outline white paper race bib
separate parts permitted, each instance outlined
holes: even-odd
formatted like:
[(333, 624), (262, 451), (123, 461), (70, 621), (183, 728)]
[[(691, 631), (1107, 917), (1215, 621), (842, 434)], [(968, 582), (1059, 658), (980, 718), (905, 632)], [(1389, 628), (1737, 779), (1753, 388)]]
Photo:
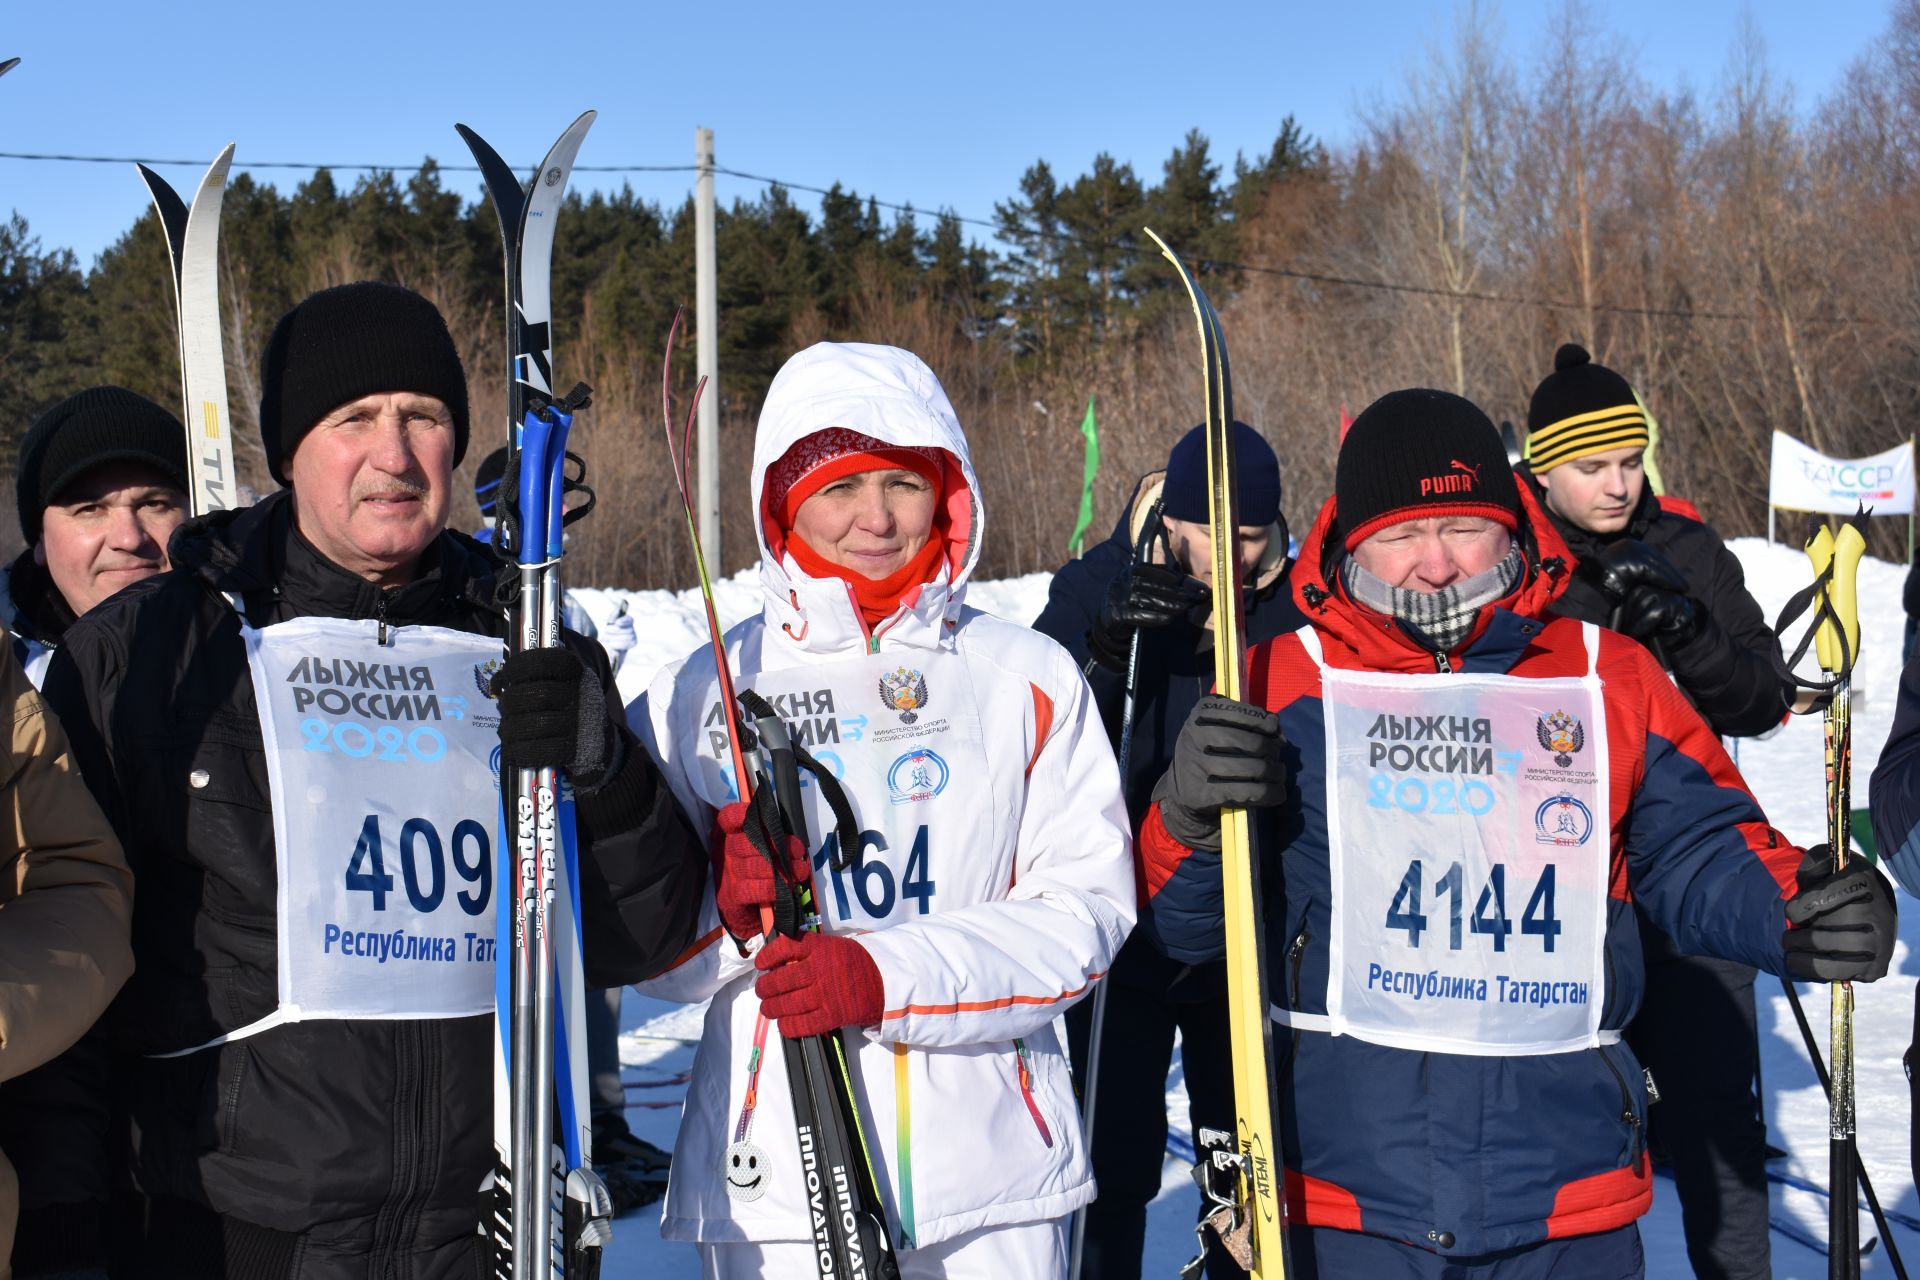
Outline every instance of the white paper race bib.
[[(1564, 1052), (1618, 1039), (1601, 1028), (1610, 840), (1604, 701), (1591, 661), (1598, 639), (1588, 627), (1589, 671), (1584, 678), (1533, 679), (1492, 675), (1406, 675), (1321, 668), (1328, 785), (1328, 830), (1332, 887), (1327, 1030), (1398, 1048), (1488, 1056)], [(1319, 661), (1317, 638), (1308, 631), (1306, 648)]]
[[(843, 929), (872, 930), (923, 918), (940, 908), (943, 876), (951, 897), (976, 861), (968, 851), (994, 845), (996, 825), (1008, 819), (984, 802), (991, 786), (980, 718), (966, 662), (950, 652), (921, 650), (908, 659), (856, 658), (832, 663), (758, 671), (741, 679), (773, 704), (795, 740), (843, 784), (861, 829), (857, 857), (843, 857), (832, 813), (810, 777), (802, 776), (817, 901), (824, 920)], [(703, 799), (717, 808), (737, 795), (722, 714), (716, 702), (708, 704), (689, 754)]]
[(279, 1022), (312, 1019), (425, 1019), (490, 1013), (494, 1006), (498, 722), (483, 687), (503, 651), (500, 641), (432, 626), (391, 628), (382, 646), (373, 620), (301, 619), (243, 633), (261, 723), (274, 813), (278, 883)]

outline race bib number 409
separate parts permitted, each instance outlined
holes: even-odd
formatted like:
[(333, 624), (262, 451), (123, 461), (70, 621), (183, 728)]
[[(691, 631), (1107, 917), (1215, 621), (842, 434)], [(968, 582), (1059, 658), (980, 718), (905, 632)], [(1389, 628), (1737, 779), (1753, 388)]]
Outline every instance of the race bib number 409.
[(374, 622), (305, 619), (244, 633), (262, 727), (274, 810), (279, 887), (279, 971), (282, 1014), (290, 1018), (426, 1018), (478, 1014), (492, 1010), (496, 880), (497, 724), (483, 674), (501, 653), (498, 641), (437, 628), (393, 628), (382, 645)]

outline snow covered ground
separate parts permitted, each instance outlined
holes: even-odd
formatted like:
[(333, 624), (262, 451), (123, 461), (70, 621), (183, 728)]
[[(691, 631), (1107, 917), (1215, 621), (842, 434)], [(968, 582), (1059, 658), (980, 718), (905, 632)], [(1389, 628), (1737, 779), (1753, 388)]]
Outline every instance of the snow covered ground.
[[(1915, 982), (1920, 976), (1920, 908), (1903, 911), (1901, 941), (1888, 979), (1857, 989), (1857, 1086), (1861, 1154), (1885, 1209), (1920, 1217), (1920, 1201), (1907, 1165), (1908, 1099), (1901, 1059), (1910, 1037)], [(1826, 1105), (1776, 980), (1762, 976), (1758, 989), (1766, 1107), (1772, 1141), (1790, 1155), (1774, 1167), (1824, 1187), (1826, 1179)], [(621, 1047), (633, 1128), (662, 1147), (671, 1147), (703, 1010), (662, 1004), (630, 993), (625, 1002)], [(1865, 808), (1869, 776), (1890, 727), (1899, 671), (1904, 567), (1868, 559), (1858, 575), (1864, 640), (1854, 684), (1855, 806)], [(1774, 824), (1802, 845), (1824, 839), (1822, 742), (1818, 718), (1799, 718), (1771, 739), (1740, 744), (1739, 763)], [(627, 698), (638, 697), (661, 664), (683, 656), (705, 640), (699, 593), (582, 591), (577, 596), (597, 619), (611, 616), (625, 600), (639, 630), (639, 646), (624, 663), (618, 679)], [(1152, 1208), (1144, 1276), (1170, 1279), (1193, 1250), (1192, 1219), (1195, 1201), (1184, 1163), (1168, 1156), (1161, 1195)], [(606, 1274), (612, 1277), (697, 1277), (700, 1269), (692, 1247), (660, 1241), (653, 1208), (620, 1219)], [(1810, 574), (1802, 554), (1752, 538), (1731, 544), (1745, 566), (1749, 586), (1770, 619)], [(1672, 1185), (1658, 1180), (1654, 1208), (1641, 1224), (1651, 1277), (1689, 1276)], [(1045, 601), (1047, 574), (970, 586), (969, 602), (1010, 619), (1030, 622)], [(1820, 1195), (1774, 1185), (1774, 1215), (1817, 1239), (1826, 1235), (1826, 1203)], [(1773, 1233), (1775, 1275), (1816, 1280), (1826, 1274), (1824, 1254)], [(757, 580), (749, 571), (717, 585), (722, 623), (736, 621), (756, 607)], [(1801, 995), (1825, 1052), (1826, 991), (1806, 985)], [(1176, 1133), (1186, 1132), (1185, 1093), (1177, 1064), (1166, 1097)], [(1920, 1265), (1920, 1233), (1895, 1225), (1895, 1244)], [(1862, 1263), (1865, 1275), (1893, 1275), (1882, 1244)], [(1862, 1212), (1861, 1238), (1873, 1237), (1872, 1221)]]

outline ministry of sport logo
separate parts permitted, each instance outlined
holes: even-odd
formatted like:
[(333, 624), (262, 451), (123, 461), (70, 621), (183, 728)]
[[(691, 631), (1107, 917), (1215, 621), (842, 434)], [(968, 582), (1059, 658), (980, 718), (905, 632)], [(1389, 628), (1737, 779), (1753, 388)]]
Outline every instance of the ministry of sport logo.
[(1583, 748), (1585, 741), (1584, 727), (1578, 717), (1561, 709), (1538, 717), (1536, 729), (1540, 745), (1554, 755), (1554, 762), (1561, 768), (1570, 768), (1573, 762), (1572, 756)]
[(878, 692), (885, 706), (899, 713), (902, 724), (912, 725), (918, 720), (918, 711), (926, 706), (928, 701), (927, 683), (923, 673), (903, 666), (888, 674), (881, 676), (878, 682)]
[(476, 687), (481, 695), (489, 700), (497, 700), (491, 688), (492, 680), (503, 665), (503, 661), (499, 659), (491, 659), (483, 662), (475, 664), (473, 674)]

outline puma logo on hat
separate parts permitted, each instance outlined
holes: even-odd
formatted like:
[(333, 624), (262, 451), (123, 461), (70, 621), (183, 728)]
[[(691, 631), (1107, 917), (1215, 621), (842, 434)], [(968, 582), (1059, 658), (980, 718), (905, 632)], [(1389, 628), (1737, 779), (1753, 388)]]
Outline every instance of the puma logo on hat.
[(1423, 478), (1420, 482), (1420, 495), (1424, 497), (1446, 494), (1471, 492), (1478, 487), (1480, 466), (1465, 463), (1457, 459), (1452, 459), (1449, 472)]

